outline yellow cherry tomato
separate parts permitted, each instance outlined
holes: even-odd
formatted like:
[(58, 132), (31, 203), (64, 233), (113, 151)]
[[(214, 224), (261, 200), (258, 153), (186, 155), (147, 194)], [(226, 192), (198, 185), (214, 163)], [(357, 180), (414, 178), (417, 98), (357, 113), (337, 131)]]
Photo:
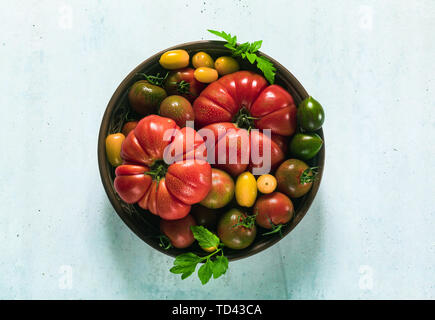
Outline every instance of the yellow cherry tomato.
[(264, 194), (268, 194), (273, 192), (276, 189), (277, 185), (277, 181), (275, 177), (273, 175), (269, 174), (262, 174), (257, 180), (257, 187), (260, 192)]
[(218, 72), (214, 69), (207, 67), (202, 67), (195, 69), (194, 74), (195, 79), (200, 82), (205, 83), (210, 83), (217, 80), (218, 78)]
[(201, 247), (203, 250), (210, 253), (215, 251), (218, 249), (216, 247), (212, 247), (204, 248)]
[(163, 68), (170, 70), (173, 70), (183, 68), (188, 66), (189, 64), (189, 60), (190, 58), (188, 52), (184, 50), (172, 50), (165, 52), (160, 58), (159, 62)]
[(206, 67), (213, 68), (214, 66), (214, 62), (211, 56), (205, 52), (197, 52), (192, 58), (192, 64), (194, 68)]
[(106, 154), (109, 162), (112, 166), (116, 167), (122, 164), (123, 161), (121, 157), (121, 148), (122, 144), (125, 139), (125, 138), (124, 134), (120, 133), (114, 133), (116, 134), (111, 134), (106, 137), (105, 146), (106, 144)]
[(244, 172), (237, 177), (235, 188), (235, 195), (237, 203), (241, 206), (246, 207), (251, 207), (254, 205), (257, 195), (257, 185), (256, 180), (253, 174), (249, 172)]
[(228, 74), (233, 73), (239, 70), (240, 68), (239, 63), (233, 58), (229, 56), (223, 56), (216, 59), (214, 66), (215, 68), (221, 76)]

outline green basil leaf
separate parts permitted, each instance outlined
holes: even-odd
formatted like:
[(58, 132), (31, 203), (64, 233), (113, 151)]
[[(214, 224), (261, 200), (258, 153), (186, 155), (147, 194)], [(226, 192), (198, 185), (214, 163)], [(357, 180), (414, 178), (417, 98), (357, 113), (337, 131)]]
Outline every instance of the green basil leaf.
[(228, 260), (225, 256), (221, 255), (223, 256), (217, 256), (213, 264), (213, 278), (216, 279), (225, 274), (228, 268)]
[(217, 248), (220, 242), (220, 239), (214, 234), (202, 226), (191, 226), (191, 229), (193, 233), (194, 237), (202, 248), (209, 248), (213, 247)]
[(199, 268), (198, 272), (198, 276), (200, 280), (203, 285), (207, 283), (210, 279), (213, 273), (213, 263), (209, 258), (206, 263), (205, 263)]

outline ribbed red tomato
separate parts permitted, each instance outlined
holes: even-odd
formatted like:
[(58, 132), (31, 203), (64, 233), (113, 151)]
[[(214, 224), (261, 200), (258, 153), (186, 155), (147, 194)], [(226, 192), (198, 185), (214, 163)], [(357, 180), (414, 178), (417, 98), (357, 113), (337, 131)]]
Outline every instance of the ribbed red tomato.
[(278, 85), (268, 85), (267, 81), (261, 75), (248, 71), (239, 71), (227, 75), (212, 83), (202, 91), (200, 95), (195, 101), (193, 106), (195, 114), (195, 122), (200, 127), (219, 122), (235, 122), (241, 127), (245, 127), (247, 122), (251, 122), (257, 129), (271, 129), (272, 133), (284, 136), (290, 136), (295, 132), (297, 124), (296, 117), (297, 110), (292, 97), (285, 89)]
[[(206, 134), (206, 129), (213, 133), (214, 140), (212, 143), (208, 142), (210, 150), (214, 152), (214, 167), (219, 168), (229, 173), (234, 177), (249, 169), (251, 171), (254, 167), (259, 168), (263, 166), (265, 153), (263, 150), (267, 145), (266, 143), (270, 144), (270, 169), (273, 169), (279, 165), (284, 158), (284, 153), (277, 143), (272, 139), (265, 135), (259, 131), (249, 131), (242, 128), (238, 128), (236, 124), (228, 122), (210, 124), (197, 132), (208, 141), (209, 137)], [(267, 170), (264, 173), (271, 171)]]
[[(211, 165), (205, 161), (206, 151), (204, 140), (194, 129), (187, 127), (180, 129), (173, 120), (155, 115), (150, 115), (140, 121), (134, 130), (130, 132), (122, 145), (121, 155), (125, 162), (115, 170), (116, 177), (114, 182), (114, 186), (121, 199), (128, 203), (137, 203), (141, 208), (146, 209), (164, 219), (170, 220), (181, 219), (189, 213), (191, 205), (199, 202), (205, 198), (211, 187)], [(164, 155), (166, 160), (171, 159), (170, 163), (164, 162)], [(194, 141), (191, 145), (188, 141)]]

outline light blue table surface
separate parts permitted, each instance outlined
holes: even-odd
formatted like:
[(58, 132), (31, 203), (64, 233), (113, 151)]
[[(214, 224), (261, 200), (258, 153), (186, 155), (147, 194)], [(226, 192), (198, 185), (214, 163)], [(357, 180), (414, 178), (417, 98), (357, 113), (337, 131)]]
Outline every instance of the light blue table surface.
[[(1, 143), (0, 166), (0, 299), (110, 299), (243, 299), (405, 299), (433, 299), (435, 295), (435, 205), (435, 66), (435, 1), (355, 1), (79, 1), (2, 1), (0, 5), (0, 69)], [(97, 135), (104, 110), (112, 94), (124, 77), (137, 65), (152, 54), (176, 44), (195, 40), (216, 38), (207, 32), (208, 27), (237, 34), (240, 41), (264, 40), (262, 50), (285, 65), (325, 108), (326, 167), (320, 190), (308, 214), (291, 234), (265, 252), (230, 264), (229, 272), (222, 278), (203, 287), (196, 276), (183, 281), (169, 272), (173, 259), (152, 249), (129, 230), (112, 209), (100, 180), (97, 163)]]

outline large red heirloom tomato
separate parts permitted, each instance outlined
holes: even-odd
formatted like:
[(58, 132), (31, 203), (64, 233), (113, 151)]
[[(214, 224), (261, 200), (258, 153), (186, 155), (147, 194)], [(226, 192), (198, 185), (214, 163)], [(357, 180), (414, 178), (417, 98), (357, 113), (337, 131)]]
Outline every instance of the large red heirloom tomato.
[[(146, 209), (164, 219), (169, 220), (181, 219), (189, 213), (192, 204), (202, 201), (207, 195), (211, 187), (211, 165), (205, 161), (206, 150), (203, 138), (193, 129), (189, 127), (180, 129), (173, 120), (156, 115), (150, 115), (140, 120), (135, 129), (129, 133), (122, 145), (121, 153), (124, 163), (116, 168), (114, 186), (121, 199), (128, 203), (137, 203), (141, 208)], [(171, 163), (166, 163), (163, 159), (171, 159)]]
[[(284, 159), (285, 155), (277, 140), (273, 136), (270, 138), (259, 131), (249, 131), (242, 128), (238, 128), (235, 123), (226, 122), (221, 123), (216, 123), (209, 125), (198, 131), (199, 134), (203, 135), (207, 142), (210, 157), (214, 155), (214, 159), (209, 159), (214, 162), (214, 167), (224, 170), (233, 176), (237, 176), (248, 169), (261, 168), (266, 171), (258, 174), (263, 174), (268, 172), (278, 166)], [(265, 159), (268, 149), (264, 150), (270, 144), (270, 158), (269, 160), (270, 166), (266, 167)], [(215, 138), (210, 142), (208, 141), (209, 137), (205, 135), (205, 129), (210, 130), (213, 134), (211, 138)]]
[(196, 124), (201, 127), (214, 123), (223, 122), (236, 122), (240, 125), (240, 121), (252, 120), (254, 126), (258, 129), (271, 129), (272, 133), (284, 136), (289, 136), (294, 134), (297, 125), (296, 116), (297, 110), (292, 97), (285, 89), (278, 85), (269, 85), (263, 76), (249, 71), (239, 71), (223, 77), (207, 86), (193, 104)]

